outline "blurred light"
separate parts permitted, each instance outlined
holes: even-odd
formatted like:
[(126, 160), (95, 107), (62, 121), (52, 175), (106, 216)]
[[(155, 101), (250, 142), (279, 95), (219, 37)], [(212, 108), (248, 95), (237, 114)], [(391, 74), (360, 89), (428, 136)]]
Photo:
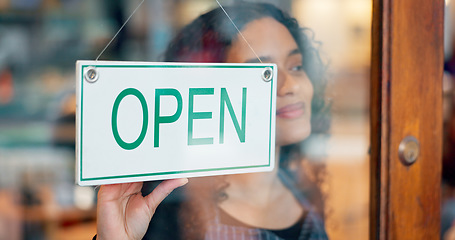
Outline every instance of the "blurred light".
[(368, 156), (368, 149), (369, 145), (368, 141), (365, 137), (365, 135), (359, 134), (356, 135), (352, 134), (333, 134), (329, 142), (328, 151), (328, 156), (337, 156), (332, 160), (342, 162), (349, 162), (353, 163), (355, 162), (364, 161), (366, 156)]
[(447, 6), (450, 4), (451, 0), (445, 0), (446, 7)]
[(11, 72), (8, 70), (3, 71), (3, 73), (0, 69), (0, 105), (5, 105), (11, 102), (13, 98), (14, 93), (13, 82), (13, 78)]
[(74, 202), (75, 206), (83, 210), (87, 210), (91, 209), (94, 205), (94, 202), (95, 192), (93, 188), (87, 187), (83, 187), (75, 186), (74, 191)]

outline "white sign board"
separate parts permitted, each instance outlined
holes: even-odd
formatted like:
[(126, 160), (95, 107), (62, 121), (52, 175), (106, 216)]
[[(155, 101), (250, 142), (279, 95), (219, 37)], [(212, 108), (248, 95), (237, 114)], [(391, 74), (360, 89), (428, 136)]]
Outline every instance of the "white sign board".
[(273, 64), (222, 64), (176, 63), (124, 62), (94, 61), (77, 61), (76, 66), (77, 98), (76, 182), (81, 186), (176, 178), (269, 171), (275, 167), (275, 111), (277, 66)]

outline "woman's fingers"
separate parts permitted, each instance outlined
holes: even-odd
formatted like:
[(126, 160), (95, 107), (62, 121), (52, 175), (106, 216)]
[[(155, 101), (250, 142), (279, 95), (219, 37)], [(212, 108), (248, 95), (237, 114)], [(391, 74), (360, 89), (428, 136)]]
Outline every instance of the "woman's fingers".
[(100, 188), (98, 195), (98, 200), (107, 201), (117, 200), (133, 193), (140, 192), (141, 189), (143, 184), (142, 182), (136, 182), (132, 183), (125, 183), (106, 185), (102, 185)]
[(152, 215), (153, 215), (157, 207), (164, 199), (166, 197), (175, 189), (184, 185), (189, 182), (187, 178), (183, 178), (181, 179), (174, 179), (166, 180), (162, 182), (147, 196), (146, 197), (146, 201), (151, 214)]

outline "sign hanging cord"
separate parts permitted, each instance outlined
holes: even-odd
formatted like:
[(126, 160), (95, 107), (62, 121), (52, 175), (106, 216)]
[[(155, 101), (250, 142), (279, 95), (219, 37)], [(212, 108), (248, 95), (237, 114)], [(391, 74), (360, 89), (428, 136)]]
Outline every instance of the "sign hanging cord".
[(244, 36), (234, 22), (228, 14), (224, 8), (220, 3), (218, 0), (215, 0), (218, 4), (222, 10), (228, 18), (238, 32), (239, 34), (243, 39), (248, 46), (257, 58), (261, 64), (262, 63), (263, 63), (259, 56), (256, 53)]
[[(146, 0), (142, 0), (135, 9), (132, 13), (123, 24), (113, 37), (104, 48), (97, 57), (95, 61), (97, 61), (121, 31), (124, 27), (129, 21), (133, 15), (134, 15), (144, 2)], [(259, 61), (261, 63), (263, 63), (259, 56), (257, 54), (246, 39), (234, 22), (224, 8), (220, 3), (218, 0), (215, 0), (219, 6), (228, 18), (235, 28), (239, 34), (251, 50)]]
[(136, 8), (123, 24), (117, 32), (113, 37), (108, 43), (98, 56), (95, 61), (99, 61), (98, 60), (100, 57), (112, 42), (117, 36), (124, 27), (128, 22), (131, 18), (141, 6), (144, 2), (146, 0), (142, 0)]

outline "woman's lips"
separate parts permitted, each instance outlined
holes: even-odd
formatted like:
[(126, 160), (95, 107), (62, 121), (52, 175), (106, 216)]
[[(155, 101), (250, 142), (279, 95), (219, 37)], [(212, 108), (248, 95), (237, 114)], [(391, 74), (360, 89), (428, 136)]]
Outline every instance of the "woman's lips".
[(278, 118), (279, 117), (284, 118), (291, 119), (299, 117), (304, 114), (305, 110), (305, 104), (302, 102), (298, 102), (300, 103), (290, 104), (285, 106), (278, 109), (276, 113)]

